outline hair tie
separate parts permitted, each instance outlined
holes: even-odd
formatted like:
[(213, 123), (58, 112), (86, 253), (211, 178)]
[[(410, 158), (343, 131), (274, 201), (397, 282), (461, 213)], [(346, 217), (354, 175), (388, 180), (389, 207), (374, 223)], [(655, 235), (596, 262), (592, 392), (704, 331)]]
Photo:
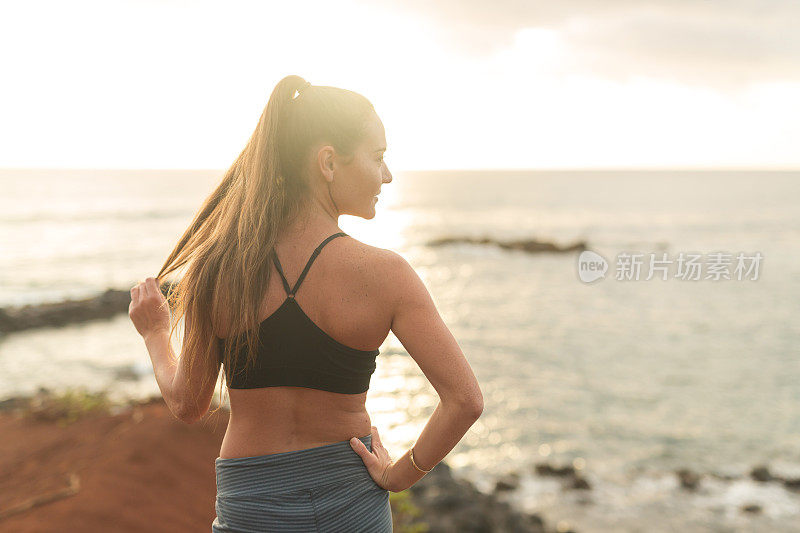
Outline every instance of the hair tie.
[(305, 89), (311, 86), (311, 82), (306, 82), (306, 83), (294, 90), (297, 94), (297, 96), (296, 97), (293, 93), (291, 100), (293, 101), (297, 99), (302, 93)]

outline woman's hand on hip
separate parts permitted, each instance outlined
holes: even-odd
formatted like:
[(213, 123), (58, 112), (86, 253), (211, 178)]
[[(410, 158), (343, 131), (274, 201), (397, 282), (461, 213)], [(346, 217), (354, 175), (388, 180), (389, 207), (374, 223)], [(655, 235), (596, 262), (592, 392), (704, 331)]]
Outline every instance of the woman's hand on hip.
[(357, 437), (350, 438), (350, 444), (353, 449), (361, 458), (374, 482), (385, 490), (396, 491), (396, 488), (392, 486), (390, 478), (391, 467), (393, 463), (388, 452), (383, 446), (376, 426), (371, 426), (371, 439), (372, 451), (368, 450), (365, 444)]

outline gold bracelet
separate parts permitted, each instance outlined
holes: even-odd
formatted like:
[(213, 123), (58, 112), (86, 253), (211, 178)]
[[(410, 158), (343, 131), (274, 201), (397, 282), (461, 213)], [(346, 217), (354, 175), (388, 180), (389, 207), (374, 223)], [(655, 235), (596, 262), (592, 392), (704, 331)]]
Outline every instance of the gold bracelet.
[(409, 451), (410, 458), (411, 462), (414, 467), (414, 468), (423, 473), (428, 473), (433, 469), (429, 470), (425, 470), (421, 469), (415, 462), (414, 459), (413, 450), (413, 446)]

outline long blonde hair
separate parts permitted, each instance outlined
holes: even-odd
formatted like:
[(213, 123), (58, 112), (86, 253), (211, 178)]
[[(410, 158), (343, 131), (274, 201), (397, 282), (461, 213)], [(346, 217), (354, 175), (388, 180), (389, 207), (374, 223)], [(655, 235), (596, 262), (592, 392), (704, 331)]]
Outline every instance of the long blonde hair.
[[(368, 118), (374, 109), (371, 103), (358, 93), (334, 87), (311, 85), (299, 76), (290, 75), (282, 79), (273, 90), (251, 137), (220, 183), (204, 202), (157, 275), (158, 282), (163, 282), (165, 276), (186, 265), (185, 273), (168, 289), (167, 300), (173, 312), (170, 341), (181, 317), (188, 313), (181, 357), (187, 358), (191, 369), (194, 357), (211, 358), (217, 337), (213, 325), (223, 323), (229, 326), (228, 332), (245, 332), (226, 336), (222, 353), (223, 371), (219, 408), (229, 369), (250, 368), (256, 360), (258, 340), (257, 322), (270, 279), (270, 256), (280, 231), (307, 207), (312, 187), (307, 166), (312, 146), (319, 142), (329, 143), (344, 158), (351, 158), (364, 136)], [(247, 345), (246, 359), (242, 362), (241, 347)]]

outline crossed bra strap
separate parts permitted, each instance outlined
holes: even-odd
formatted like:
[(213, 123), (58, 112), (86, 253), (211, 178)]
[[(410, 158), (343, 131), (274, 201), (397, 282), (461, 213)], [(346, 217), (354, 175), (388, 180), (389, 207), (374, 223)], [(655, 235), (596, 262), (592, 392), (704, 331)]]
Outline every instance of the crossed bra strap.
[(285, 291), (289, 297), (294, 297), (294, 296), (305, 277), (311, 265), (319, 254), (324, 246), (333, 239), (340, 236), (347, 236), (346, 232), (339, 232), (328, 237), (321, 243), (315, 249), (293, 288), (291, 288), (286, 278), (276, 252), (273, 247), (272, 254), (272, 259), (281, 278)]

